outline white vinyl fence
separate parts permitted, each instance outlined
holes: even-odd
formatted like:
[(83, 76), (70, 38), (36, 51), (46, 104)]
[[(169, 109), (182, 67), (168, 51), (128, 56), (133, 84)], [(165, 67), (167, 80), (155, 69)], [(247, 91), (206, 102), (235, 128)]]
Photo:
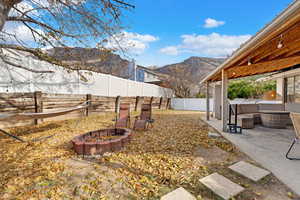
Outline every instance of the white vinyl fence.
[[(175, 110), (182, 110), (201, 111), (206, 111), (206, 99), (204, 98), (172, 98), (171, 101), (171, 108)], [(262, 100), (256, 99), (258, 100), (239, 99), (236, 99), (229, 102), (232, 104), (278, 104), (282, 102), (280, 101), (272, 101)], [(213, 111), (213, 99), (210, 99), (210, 111)]]
[(81, 70), (80, 73), (72, 71), (69, 71), (64, 68), (50, 64), (46, 62), (35, 59), (29, 54), (17, 52), (6, 51), (7, 57), (12, 61), (28, 68), (36, 70), (50, 70), (55, 72), (53, 73), (35, 73), (8, 65), (0, 61), (0, 93), (6, 92), (10, 93), (15, 92), (28, 92), (41, 91), (47, 93), (80, 94), (90, 94), (102, 96), (137, 96), (172, 97), (172, 90), (161, 87), (156, 85), (133, 81), (116, 77), (110, 75)]
[[(204, 98), (172, 98), (171, 101), (171, 108), (175, 110), (183, 110), (200, 111), (206, 111), (206, 99)], [(210, 111), (214, 110), (213, 109), (213, 101), (214, 100), (210, 99)]]
[(270, 100), (254, 99), (233, 99), (235, 100), (230, 100), (230, 104), (281, 104), (282, 102), (283, 101), (274, 100)]

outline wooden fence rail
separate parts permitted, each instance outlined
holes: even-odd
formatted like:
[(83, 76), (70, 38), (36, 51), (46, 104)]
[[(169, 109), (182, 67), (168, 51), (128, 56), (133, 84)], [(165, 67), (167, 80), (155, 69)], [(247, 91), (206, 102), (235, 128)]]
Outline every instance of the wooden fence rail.
[[(143, 103), (151, 103), (154, 109), (169, 109), (170, 103), (170, 98), (156, 97), (143, 97), (139, 96), (135, 97), (110, 97), (100, 96), (88, 94), (84, 95), (80, 94), (56, 94), (44, 93), (37, 91), (33, 93), (0, 93), (0, 113), (38, 112), (46, 112), (73, 107), (78, 105), (85, 101), (89, 101), (90, 107), (82, 111), (76, 111), (63, 116), (56, 117), (48, 119), (45, 119), (45, 121), (50, 120), (56, 120), (67, 119), (85, 116), (88, 116), (92, 114), (98, 114), (106, 112), (118, 112), (120, 102), (121, 103), (130, 103), (132, 111), (138, 111)], [(0, 128), (22, 125), (37, 124), (43, 121), (41, 120), (32, 120), (24, 122), (0, 122)]]

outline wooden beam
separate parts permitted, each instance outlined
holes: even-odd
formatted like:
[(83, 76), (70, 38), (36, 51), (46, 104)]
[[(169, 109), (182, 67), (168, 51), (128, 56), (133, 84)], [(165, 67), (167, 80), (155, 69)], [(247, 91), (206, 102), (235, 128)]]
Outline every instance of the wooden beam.
[[(300, 38), (299, 40), (292, 42), (294, 43), (287, 44), (283, 43), (284, 46), (280, 49), (276, 49), (275, 51), (268, 55), (268, 60), (272, 60), (277, 58), (283, 55), (285, 55), (285, 57), (289, 57), (294, 54), (300, 51)], [(291, 55), (290, 52), (293, 52)]]
[(299, 53), (299, 48), (297, 48), (288, 52), (283, 56), (288, 57), (289, 57), (293, 56), (298, 53)]
[[(227, 70), (228, 78), (230, 79), (237, 78), (254, 75), (272, 72), (287, 68), (295, 65), (300, 64), (300, 56), (295, 56), (293, 57), (285, 58), (255, 64), (240, 66), (234, 67)], [(219, 78), (214, 80), (221, 80), (221, 76)]]
[(246, 57), (237, 64), (234, 65), (244, 65), (248, 63), (248, 59), (251, 59), (251, 62), (254, 64), (273, 54), (274, 52), (275, 51), (282, 50), (277, 48), (279, 42), (281, 41), (283, 45), (284, 45), (282, 49), (287, 46), (292, 45), (297, 41), (300, 40), (300, 22), (293, 26), (285, 32), (278, 33), (276, 36), (260, 46), (252, 50), (249, 54), (245, 56)]

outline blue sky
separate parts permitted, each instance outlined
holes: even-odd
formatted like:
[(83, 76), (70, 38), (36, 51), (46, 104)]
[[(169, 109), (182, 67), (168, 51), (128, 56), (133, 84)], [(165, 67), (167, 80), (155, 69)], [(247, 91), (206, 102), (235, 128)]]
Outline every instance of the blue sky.
[(138, 64), (146, 66), (156, 65), (161, 66), (182, 61), (191, 56), (222, 57), (228, 55), (243, 42), (253, 35), (269, 22), (292, 2), (292, 0), (282, 0), (278, 1), (270, 0), (255, 0), (249, 1), (227, 0), (228, 1), (220, 0), (216, 1), (206, 0), (134, 0), (130, 1), (137, 7), (131, 13), (127, 14), (125, 21), (128, 26), (123, 35), (121, 44), (126, 47), (132, 56), (136, 59)]
[[(122, 19), (126, 28), (119, 34), (107, 39), (106, 47), (115, 49), (120, 46), (127, 51), (127, 55), (123, 55), (126, 59), (135, 58), (138, 64), (145, 66), (161, 66), (180, 62), (192, 56), (213, 57), (224, 57), (229, 56), (232, 52), (273, 19), (277, 15), (283, 11), (293, 0), (255, 0), (249, 1), (227, 0), (219, 0), (215, 1), (209, 0), (126, 0), (135, 5), (136, 8), (130, 12), (125, 12), (126, 16)], [(14, 24), (8, 23), (5, 28), (6, 32), (14, 34), (28, 43), (33, 42), (33, 38), (30, 30), (23, 24)], [(26, 0), (17, 5), (24, 10), (32, 8)], [(97, 38), (90, 43), (90, 47), (95, 47)], [(42, 2), (47, 2), (44, 0), (38, 0)], [(117, 37), (118, 42), (114, 41)]]

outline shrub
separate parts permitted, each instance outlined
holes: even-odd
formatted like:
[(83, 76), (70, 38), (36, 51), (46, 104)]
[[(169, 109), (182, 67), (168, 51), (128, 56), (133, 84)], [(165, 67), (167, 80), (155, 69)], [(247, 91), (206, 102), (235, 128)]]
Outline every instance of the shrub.
[(273, 90), (276, 90), (276, 83), (275, 81), (257, 82), (253, 80), (236, 80), (231, 82), (230, 81), (228, 88), (228, 97), (229, 99), (242, 98), (258, 98), (264, 94), (265, 92)]

